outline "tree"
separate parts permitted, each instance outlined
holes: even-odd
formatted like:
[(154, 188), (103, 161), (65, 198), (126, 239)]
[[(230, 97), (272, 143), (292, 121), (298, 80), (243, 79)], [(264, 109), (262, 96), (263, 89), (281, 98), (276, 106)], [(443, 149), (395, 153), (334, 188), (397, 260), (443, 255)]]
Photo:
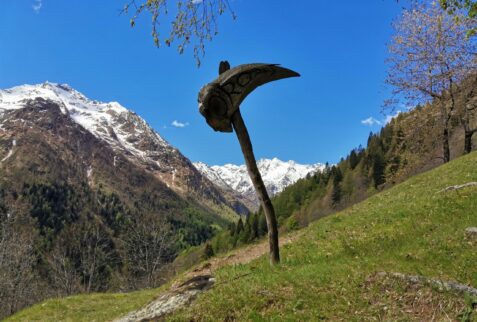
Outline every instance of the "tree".
[(331, 194), (332, 201), (332, 205), (334, 206), (338, 204), (340, 202), (341, 198), (341, 191), (340, 182), (341, 182), (343, 178), (342, 173), (339, 167), (332, 166), (332, 171), (333, 175), (333, 179), (332, 196)]
[(353, 149), (350, 154), (349, 157), (349, 165), (351, 170), (353, 170), (358, 164), (360, 160), (359, 159), (358, 154), (357, 154), (355, 149)]
[[(468, 17), (473, 18), (477, 18), (477, 1), (469, 0), (440, 0), (441, 7), (445, 10), (451, 15), (453, 15), (457, 12), (461, 12), (463, 10), (467, 11)], [(471, 29), (468, 30), (468, 36), (472, 36), (476, 35), (477, 31), (477, 26), (473, 25)]]
[(80, 277), (75, 266), (75, 262), (71, 257), (68, 240), (63, 233), (57, 240), (53, 249), (46, 260), (51, 270), (51, 279), (55, 288), (60, 291), (62, 295), (67, 296), (80, 292)]
[(134, 27), (138, 18), (141, 14), (145, 13), (151, 16), (152, 30), (152, 38), (156, 47), (160, 47), (161, 43), (170, 46), (176, 39), (180, 44), (176, 47), (181, 55), (189, 44), (193, 44), (195, 58), (198, 66), (200, 66), (201, 60), (205, 53), (205, 42), (210, 40), (218, 34), (218, 17), (227, 12), (231, 13), (234, 20), (236, 17), (229, 4), (229, 0), (175, 0), (177, 9), (172, 20), (172, 26), (167, 37), (162, 40), (162, 34), (159, 30), (163, 17), (169, 14), (168, 4), (172, 1), (164, 0), (132, 0), (125, 5), (121, 13), (134, 12), (130, 22), (131, 27)]
[(471, 27), (474, 21), (460, 14), (457, 19), (448, 15), (435, 3), (429, 5), (421, 4), (415, 4), (409, 9), (404, 10), (402, 16), (394, 25), (394, 33), (389, 49), (390, 56), (388, 60), (389, 66), (388, 75), (386, 81), (393, 89), (393, 99), (386, 102), (393, 105), (402, 98), (408, 106), (414, 106), (432, 101), (438, 106), (436, 116), (439, 120), (441, 134), (442, 156), (444, 162), (448, 162), (450, 158), (449, 138), (450, 122), (457, 108), (456, 103), (456, 98), (460, 89), (459, 84), (472, 72), (477, 70), (475, 57), (476, 49), (475, 42), (468, 39), (467, 32)]
[(62, 231), (64, 238), (66, 250), (70, 259), (75, 261), (74, 265), (80, 278), (82, 291), (87, 292), (105, 290), (109, 287), (108, 283), (113, 267), (117, 266), (119, 261), (114, 244), (106, 227), (100, 222), (92, 218), (81, 218), (78, 222), (74, 224)]
[(157, 273), (164, 264), (168, 262), (171, 257), (174, 250), (175, 239), (173, 230), (170, 224), (162, 217), (151, 215), (143, 215), (144, 217), (138, 219), (130, 228), (125, 238), (126, 252), (126, 260), (131, 271), (138, 277), (144, 279), (144, 286), (149, 287), (153, 287), (157, 285)]
[(258, 216), (257, 214), (253, 214), (251, 220), (251, 240), (254, 240), (260, 237), (259, 226), (259, 221)]
[(461, 85), (464, 92), (459, 98), (458, 110), (459, 110), (460, 121), (463, 127), (464, 131), (464, 153), (466, 154), (472, 152), (472, 138), (475, 133), (477, 133), (477, 121), (476, 123), (477, 115), (477, 96), (476, 98), (477, 90), (477, 74), (469, 78)]
[(383, 130), (380, 135), (376, 134), (370, 136), (368, 140), (367, 159), (367, 164), (371, 171), (371, 177), (374, 183), (375, 189), (377, 187), (385, 182), (384, 172), (385, 174), (386, 161), (384, 156), (383, 147)]
[(206, 260), (214, 256), (214, 251), (210, 243), (206, 243), (205, 247), (204, 248), (203, 259)]
[(372, 157), (372, 163), (373, 161), (372, 170), (372, 176), (375, 187), (376, 189), (377, 187), (385, 182), (385, 176), (384, 178), (386, 163), (382, 149), (379, 147), (373, 152)]
[(335, 206), (340, 202), (341, 198), (341, 189), (339, 181), (333, 180), (333, 186), (331, 200), (332, 198), (332, 205)]
[(229, 233), (231, 237), (235, 236), (236, 230), (236, 226), (234, 222), (231, 222), (228, 227)]
[(238, 222), (237, 223), (235, 234), (238, 235), (244, 230), (244, 227), (243, 222), (241, 217), (240, 217)]
[(247, 216), (247, 218), (244, 225), (244, 228), (239, 237), (239, 241), (244, 244), (248, 243), (250, 241), (251, 237), (251, 229), (250, 220), (250, 216)]
[(262, 211), (258, 213), (259, 219), (259, 236), (263, 236), (267, 234), (268, 232), (268, 230), (266, 218)]
[(14, 313), (20, 309), (35, 302), (38, 298), (38, 292), (36, 288), (36, 282), (39, 278), (35, 274), (34, 269), (34, 265), (37, 261), (37, 257), (34, 250), (36, 232), (22, 230), (17, 223), (17, 219), (9, 216), (0, 216), (0, 318)]

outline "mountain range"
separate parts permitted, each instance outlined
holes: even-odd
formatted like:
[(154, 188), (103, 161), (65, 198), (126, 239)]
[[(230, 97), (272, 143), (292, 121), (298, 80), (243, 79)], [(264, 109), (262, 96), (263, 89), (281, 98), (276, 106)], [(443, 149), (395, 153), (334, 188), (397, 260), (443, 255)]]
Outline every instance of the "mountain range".
[[(37, 136), (36, 128), (45, 126), (57, 128), (62, 125), (75, 128), (80, 131), (71, 137), (60, 137), (69, 148), (74, 147), (78, 156), (92, 148), (87, 146), (80, 152), (78, 136), (91, 135), (95, 138), (90, 142), (106, 146), (109, 153), (103, 166), (118, 170), (125, 162), (133, 164), (180, 196), (197, 201), (205, 208), (214, 210), (229, 219), (233, 218), (234, 213), (245, 214), (258, 208), (258, 202), (245, 166), (229, 164), (222, 166), (209, 166), (200, 162), (192, 163), (179, 150), (172, 146), (165, 140), (137, 114), (116, 102), (100, 102), (88, 98), (68, 85), (46, 82), (42, 84), (18, 86), (10, 89), (0, 90), (0, 129), (4, 132), (1, 137), (0, 152), (0, 167), (7, 168), (9, 163), (15, 164), (14, 159), (20, 159), (22, 154), (26, 157), (30, 156), (25, 145), (34, 133), (42, 144), (55, 144), (54, 137)], [(269, 193), (273, 196), (281, 192), (284, 188), (311, 173), (321, 170), (324, 166), (320, 164), (304, 165), (291, 161), (285, 162), (274, 158), (258, 160), (258, 165)], [(98, 173), (104, 172), (88, 156), (82, 161), (80, 173), (86, 177), (86, 181), (92, 186), (99, 183)], [(56, 153), (62, 153), (61, 149), (57, 146)], [(71, 165), (64, 165), (66, 169)]]
[[(5, 156), (0, 153), (2, 167), (23, 153), (28, 153), (24, 146), (35, 132), (35, 128), (47, 126), (49, 130), (63, 126), (77, 129), (77, 133), (71, 137), (60, 136), (56, 138), (75, 150), (79, 156), (92, 146), (86, 147), (81, 152), (78, 141), (80, 136), (92, 135), (90, 144), (105, 146), (108, 153), (104, 166), (113, 169), (120, 169), (124, 163), (132, 164), (180, 196), (198, 201), (206, 208), (220, 208), (220, 213), (228, 213), (229, 218), (235, 212), (243, 215), (249, 211), (233, 196), (225, 193), (201, 175), (187, 158), (167, 142), (138, 115), (115, 102), (104, 103), (89, 99), (82, 94), (67, 85), (46, 82), (38, 85), (24, 85), (5, 90), (0, 90), (0, 128), (2, 132), (3, 149), (7, 151)], [(97, 173), (102, 171), (93, 162), (94, 154), (83, 160), (81, 173), (85, 174), (90, 185), (97, 183)], [(55, 144), (52, 136), (49, 141), (45, 136), (42, 144), (48, 143)]]
[[(265, 185), (270, 196), (274, 196), (283, 191), (286, 187), (307, 176), (316, 172), (324, 169), (325, 165), (320, 163), (312, 164), (300, 164), (290, 160), (285, 162), (273, 157), (273, 159), (260, 159), (257, 163), (260, 172)], [(245, 203), (254, 210), (258, 209), (259, 203), (245, 165), (226, 164), (222, 166), (209, 166), (201, 162), (195, 162), (194, 165), (201, 173), (218, 186), (226, 190), (230, 190), (234, 191), (245, 198)]]

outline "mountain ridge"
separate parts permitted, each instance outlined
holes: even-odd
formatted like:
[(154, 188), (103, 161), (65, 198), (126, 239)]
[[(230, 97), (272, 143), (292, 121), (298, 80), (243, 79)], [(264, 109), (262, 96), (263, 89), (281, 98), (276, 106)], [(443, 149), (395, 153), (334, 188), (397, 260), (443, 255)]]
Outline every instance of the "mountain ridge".
[[(240, 214), (248, 214), (248, 208), (238, 200), (230, 192), (222, 191), (197, 171), (190, 161), (176, 148), (171, 145), (140, 116), (116, 102), (102, 102), (90, 99), (67, 84), (61, 84), (46, 82), (41, 84), (16, 86), (9, 89), (0, 90), (0, 118), (8, 111), (16, 110), (24, 108), (26, 102), (39, 98), (57, 103), (61, 113), (69, 117), (96, 137), (110, 146), (118, 153), (122, 154), (135, 163), (139, 165), (166, 184), (170, 188), (183, 196), (201, 199), (201, 203), (208, 203), (207, 207), (214, 206), (210, 204), (210, 200), (215, 204), (222, 204)], [(116, 167), (118, 158), (114, 156), (111, 165)], [(94, 169), (91, 169), (90, 173), (94, 173)], [(2, 125), (0, 119), (0, 130)]]
[[(300, 164), (292, 160), (286, 161), (282, 161), (275, 157), (271, 159), (263, 158), (257, 161), (257, 166), (261, 174), (267, 190), (272, 197), (284, 190), (288, 186), (305, 177), (318, 171), (322, 171), (325, 167), (323, 163), (307, 164)], [(226, 189), (230, 189), (241, 195), (253, 205), (254, 210), (258, 209), (259, 203), (245, 165), (226, 164), (222, 166), (215, 165), (211, 166), (201, 162), (193, 162), (194, 166), (206, 177), (220, 187)]]

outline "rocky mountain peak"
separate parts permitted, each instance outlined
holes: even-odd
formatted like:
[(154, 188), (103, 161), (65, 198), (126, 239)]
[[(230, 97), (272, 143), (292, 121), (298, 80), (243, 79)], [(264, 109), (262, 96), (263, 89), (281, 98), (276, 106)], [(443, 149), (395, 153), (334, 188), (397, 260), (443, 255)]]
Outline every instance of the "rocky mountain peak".
[(97, 137), (124, 151), (141, 158), (148, 156), (148, 151), (152, 151), (158, 148), (171, 148), (169, 144), (139, 116), (116, 102), (101, 102), (89, 99), (84, 95), (66, 84), (61, 84), (46, 82), (38, 85), (24, 85), (5, 90), (0, 90), (0, 108), (5, 110), (22, 108), (28, 100), (40, 98), (57, 102), (63, 114), (68, 114), (72, 119)]
[[(289, 185), (294, 183), (298, 180), (307, 176), (307, 175), (323, 169), (324, 165), (320, 163), (312, 164), (299, 164), (292, 160), (284, 162), (277, 158), (271, 159), (261, 159), (257, 161), (257, 165), (262, 176), (264, 182), (270, 195), (273, 196), (279, 193)], [(248, 200), (257, 208), (258, 203), (252, 183), (250, 179), (245, 165), (226, 164), (222, 166), (209, 166), (201, 162), (197, 162), (193, 164), (200, 172), (217, 185), (224, 188), (228, 188), (238, 193)]]

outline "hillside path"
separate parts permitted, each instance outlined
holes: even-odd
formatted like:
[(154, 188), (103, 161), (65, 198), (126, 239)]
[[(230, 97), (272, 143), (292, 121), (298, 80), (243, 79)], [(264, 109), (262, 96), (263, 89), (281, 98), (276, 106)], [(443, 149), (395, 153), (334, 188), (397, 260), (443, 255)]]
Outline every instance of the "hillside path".
[[(213, 257), (198, 267), (184, 274), (180, 281), (173, 284), (168, 291), (163, 292), (154, 300), (141, 309), (129, 313), (125, 316), (114, 321), (115, 322), (126, 322), (165, 321), (166, 316), (186, 305), (188, 305), (196, 299), (197, 295), (213, 287), (215, 282), (214, 272), (224, 266), (246, 264), (268, 253), (269, 249), (268, 238), (257, 243), (242, 247), (223, 256)], [(281, 237), (279, 241), (281, 246), (291, 243), (304, 233), (299, 231)]]
[[(212, 275), (218, 269), (224, 266), (236, 265), (241, 264), (246, 264), (268, 253), (269, 251), (269, 247), (268, 238), (257, 243), (245, 246), (233, 251), (229, 254), (225, 256), (215, 257), (212, 258), (197, 268), (185, 274), (186, 279), (195, 277), (195, 276), (208, 274)], [(280, 237), (279, 242), (281, 246), (288, 244), (295, 240), (302, 235), (303, 231), (299, 231)]]

